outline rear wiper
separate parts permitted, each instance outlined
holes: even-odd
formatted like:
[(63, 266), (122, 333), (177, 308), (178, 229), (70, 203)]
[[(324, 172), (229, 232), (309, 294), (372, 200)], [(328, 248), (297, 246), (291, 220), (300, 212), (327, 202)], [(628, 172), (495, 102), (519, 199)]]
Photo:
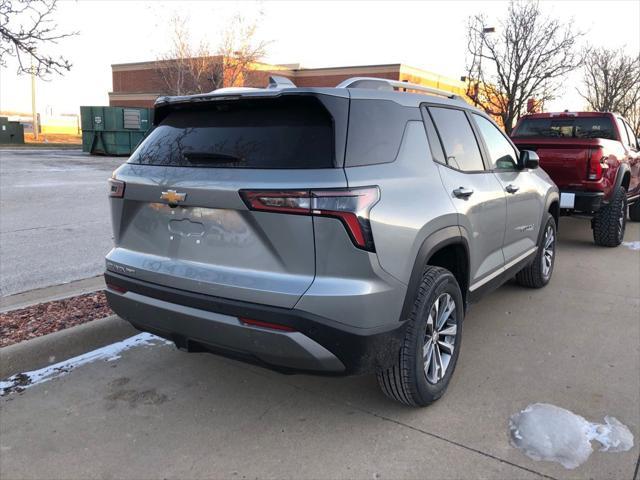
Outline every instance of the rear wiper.
[(213, 162), (232, 163), (236, 163), (243, 162), (243, 159), (233, 155), (220, 153), (204, 152), (187, 152), (182, 155), (189, 161), (192, 162)]

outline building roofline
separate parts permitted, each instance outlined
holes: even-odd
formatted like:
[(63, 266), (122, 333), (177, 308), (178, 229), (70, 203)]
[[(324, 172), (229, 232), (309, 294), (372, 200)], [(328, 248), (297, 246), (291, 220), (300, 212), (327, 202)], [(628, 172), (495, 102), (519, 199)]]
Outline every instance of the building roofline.
[(112, 92), (108, 92), (109, 100), (148, 100), (155, 101), (158, 97), (167, 95), (164, 93), (152, 93), (146, 92), (128, 93)]

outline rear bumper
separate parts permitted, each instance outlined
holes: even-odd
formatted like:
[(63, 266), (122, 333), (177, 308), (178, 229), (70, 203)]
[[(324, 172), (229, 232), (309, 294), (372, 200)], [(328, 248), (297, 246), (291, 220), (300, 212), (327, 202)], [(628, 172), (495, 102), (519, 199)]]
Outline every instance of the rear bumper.
[[(206, 351), (264, 366), (284, 372), (302, 372), (341, 375), (369, 373), (392, 364), (396, 360), (406, 326), (400, 322), (391, 328), (357, 329), (306, 312), (232, 300), (179, 290), (142, 281), (110, 272), (105, 272), (106, 283), (117, 288), (107, 288), (106, 295), (112, 309), (135, 327), (174, 341), (179, 348), (191, 351)], [(237, 317), (242, 317), (287, 326), (296, 331), (284, 331), (244, 324)]]
[[(563, 213), (568, 213), (579, 212), (588, 214), (597, 212), (603, 204), (604, 196), (604, 192), (595, 192), (573, 191), (561, 190), (561, 201), (560, 208)], [(573, 200), (573, 205), (572, 205), (566, 201), (572, 198)]]

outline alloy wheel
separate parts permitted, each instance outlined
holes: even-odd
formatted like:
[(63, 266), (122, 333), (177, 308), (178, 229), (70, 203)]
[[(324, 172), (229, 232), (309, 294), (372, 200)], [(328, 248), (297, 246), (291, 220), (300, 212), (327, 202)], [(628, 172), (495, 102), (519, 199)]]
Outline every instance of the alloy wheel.
[(543, 247), (542, 264), (542, 272), (545, 279), (548, 279), (551, 273), (555, 251), (555, 234), (553, 229), (549, 224), (545, 231)]
[(427, 381), (433, 384), (437, 383), (444, 377), (452, 358), (456, 342), (457, 328), (457, 318), (455, 310), (455, 303), (451, 295), (446, 292), (437, 297), (431, 307), (427, 321), (423, 347), (423, 359), (424, 371)]

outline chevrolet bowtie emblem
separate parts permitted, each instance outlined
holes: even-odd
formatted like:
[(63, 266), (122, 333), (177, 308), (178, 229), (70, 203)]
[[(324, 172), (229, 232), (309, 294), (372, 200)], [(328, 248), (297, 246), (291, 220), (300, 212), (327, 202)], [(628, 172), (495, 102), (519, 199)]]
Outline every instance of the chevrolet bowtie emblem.
[(174, 190), (170, 190), (166, 191), (163, 191), (160, 198), (167, 201), (170, 204), (176, 204), (179, 202), (183, 202), (186, 198), (187, 193), (179, 193)]

